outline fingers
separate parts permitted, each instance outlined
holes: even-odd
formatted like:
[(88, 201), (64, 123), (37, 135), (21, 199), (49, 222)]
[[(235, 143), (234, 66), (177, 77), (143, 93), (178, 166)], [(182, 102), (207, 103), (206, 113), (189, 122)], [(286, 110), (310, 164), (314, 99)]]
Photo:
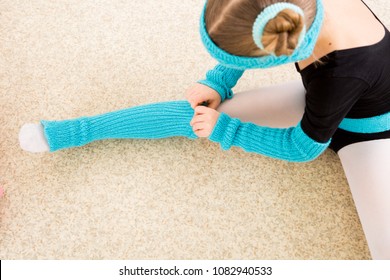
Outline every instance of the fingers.
[(198, 106), (206, 106), (211, 108), (216, 109), (221, 102), (221, 98), (218, 92), (217, 92), (213, 89), (207, 86), (200, 84), (196, 84), (191, 88), (186, 91), (185, 96), (185, 97), (190, 104), (193, 109), (194, 109)]
[(193, 109), (204, 101), (201, 95), (198, 93), (192, 90), (191, 90), (187, 92), (186, 97), (186, 98), (190, 104)]
[(221, 102), (219, 102), (216, 100), (212, 102), (206, 107), (208, 107), (216, 110), (218, 107), (220, 103)]
[(201, 130), (194, 130), (195, 135), (201, 138), (205, 138), (209, 137), (210, 134), (208, 130), (203, 129)]
[(194, 109), (198, 106), (205, 106), (205, 107), (209, 106), (209, 101), (207, 100), (203, 100), (205, 99), (201, 97), (203, 96), (196, 95), (198, 96), (194, 96), (189, 99), (188, 99), (190, 103), (192, 108)]
[(211, 127), (209, 123), (201, 122), (199, 123), (195, 123), (192, 127), (193, 130), (195, 134), (199, 137), (208, 137), (210, 135)]
[(214, 110), (204, 106), (196, 106), (194, 112), (194, 116), (190, 123), (191, 127), (192, 126), (197, 123), (210, 121), (211, 117), (209, 113)]
[(204, 124), (202, 123), (198, 123), (200, 122), (193, 124), (192, 127), (193, 131), (196, 132), (200, 131), (204, 129)]
[(190, 123), (195, 134), (199, 137), (209, 137), (209, 136), (213, 130), (217, 120), (219, 116), (219, 114), (216, 110), (203, 106), (197, 106), (194, 111), (195, 111), (194, 116)]
[(198, 137), (207, 137), (207, 125), (208, 127), (207, 119), (207, 115), (197, 113), (196, 111), (198, 110), (199, 112), (199, 109), (196, 109), (202, 106), (199, 106), (195, 108), (195, 115), (191, 121), (190, 124), (192, 127), (192, 129), (194, 132)]
[(203, 115), (195, 115), (192, 120), (191, 119), (190, 125), (193, 126), (197, 123), (199, 123), (207, 121), (208, 117), (207, 119), (207, 116)]
[(195, 110), (195, 114), (206, 114), (213, 110), (214, 109), (209, 108), (205, 106), (197, 106), (196, 108), (195, 106), (194, 112)]
[(187, 98), (187, 99), (190, 104), (193, 110), (194, 108), (195, 110), (196, 105), (197, 107), (197, 102), (193, 95), (192, 95), (188, 97)]

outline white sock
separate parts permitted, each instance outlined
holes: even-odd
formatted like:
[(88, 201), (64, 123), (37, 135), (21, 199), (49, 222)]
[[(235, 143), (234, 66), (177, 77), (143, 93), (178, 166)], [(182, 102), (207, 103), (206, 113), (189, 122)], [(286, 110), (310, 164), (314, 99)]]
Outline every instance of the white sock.
[(40, 124), (24, 124), (21, 128), (19, 134), (19, 138), (20, 146), (23, 150), (34, 153), (47, 152), (50, 150), (48, 143), (44, 134), (43, 126)]

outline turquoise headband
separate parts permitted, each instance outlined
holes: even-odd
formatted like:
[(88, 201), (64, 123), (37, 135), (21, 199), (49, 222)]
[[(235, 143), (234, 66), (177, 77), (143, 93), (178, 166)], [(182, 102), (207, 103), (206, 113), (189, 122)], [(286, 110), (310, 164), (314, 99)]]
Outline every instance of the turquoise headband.
[[(259, 68), (268, 68), (288, 63), (296, 62), (307, 59), (312, 53), (321, 29), (324, 16), (324, 10), (321, 0), (316, 0), (317, 10), (314, 20), (307, 33), (305, 28), (302, 30), (298, 45), (293, 54), (288, 56), (286, 55), (276, 56), (272, 54), (260, 57), (253, 57), (239, 56), (231, 54), (218, 47), (212, 40), (207, 32), (205, 20), (205, 15), (207, 4), (207, 0), (206, 2), (201, 16), (200, 31), (202, 41), (208, 52), (221, 64), (228, 67), (241, 70)], [(263, 50), (263, 47), (260, 39), (264, 30), (264, 28), (270, 19), (274, 18), (278, 13), (284, 9), (291, 9), (302, 15), (303, 11), (297, 6), (291, 3), (279, 2), (268, 7), (261, 12), (257, 18), (253, 26), (253, 35), (255, 43)]]

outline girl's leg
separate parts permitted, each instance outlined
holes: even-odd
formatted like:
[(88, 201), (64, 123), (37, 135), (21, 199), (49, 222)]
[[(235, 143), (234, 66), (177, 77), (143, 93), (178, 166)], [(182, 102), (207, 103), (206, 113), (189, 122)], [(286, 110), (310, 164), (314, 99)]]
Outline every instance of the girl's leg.
[(261, 88), (255, 90), (247, 91), (236, 94), (233, 98), (222, 103), (217, 110), (225, 113), (232, 117), (237, 118), (244, 122), (251, 122), (259, 125), (278, 128), (286, 128), (297, 125), (301, 119), (304, 113), (305, 103), (305, 90), (302, 82), (298, 80), (274, 86)]
[[(23, 149), (32, 152), (38, 152), (47, 151), (47, 147), (53, 152), (61, 149), (82, 146), (96, 140), (129, 138), (134, 139), (158, 139), (177, 136), (184, 136), (192, 139), (197, 138), (189, 124), (195, 112), (187, 101), (173, 101), (171, 102), (166, 102), (143, 105), (95, 116), (59, 121), (42, 121), (42, 126), (38, 125), (39, 130), (36, 125), (26, 125), (22, 127), (19, 135), (20, 143)], [(47, 141), (46, 150), (43, 142)]]
[(390, 139), (384, 139), (357, 143), (349, 145), (341, 149), (338, 153), (342, 163), (362, 225), (368, 244), (373, 259), (390, 259)]
[[(174, 101), (143, 105), (100, 115), (61, 121), (42, 121), (43, 126), (34, 124), (27, 124), (22, 127), (19, 135), (19, 139), (22, 149), (32, 152), (56, 151), (61, 149), (82, 146), (93, 141), (116, 138), (127, 138), (156, 139), (177, 136), (184, 136), (190, 138), (197, 138), (189, 124), (194, 114), (193, 110), (187, 101)], [(286, 127), (296, 125), (303, 115), (304, 107), (304, 95), (305, 91), (301, 82), (297, 81), (285, 84), (237, 94), (234, 98), (223, 103), (218, 110), (225, 112), (233, 117), (237, 117), (245, 121), (250, 121), (262, 125)]]

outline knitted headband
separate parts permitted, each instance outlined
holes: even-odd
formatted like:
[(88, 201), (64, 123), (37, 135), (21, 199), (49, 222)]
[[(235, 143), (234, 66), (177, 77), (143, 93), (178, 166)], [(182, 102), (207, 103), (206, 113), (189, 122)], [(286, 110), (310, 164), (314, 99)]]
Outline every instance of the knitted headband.
[[(207, 4), (207, 0), (206, 1), (201, 17), (200, 28), (201, 39), (204, 45), (210, 54), (220, 63), (228, 67), (241, 70), (259, 68), (268, 68), (288, 63), (296, 62), (307, 59), (312, 54), (323, 23), (324, 13), (323, 5), (321, 0), (316, 0), (316, 14), (313, 22), (308, 31), (304, 28), (301, 33), (297, 47), (291, 55), (287, 56), (288, 55), (275, 56), (274, 54), (258, 57), (253, 57), (239, 56), (231, 54), (218, 47), (212, 40), (209, 35), (206, 28), (205, 15)], [(256, 44), (259, 48), (264, 49), (260, 39), (261, 38), (265, 27), (269, 20), (273, 18), (281, 11), (285, 9), (290, 9), (302, 15), (303, 15), (302, 9), (295, 5), (290, 3), (281, 2), (269, 6), (262, 11), (257, 18), (253, 26), (253, 38)]]

